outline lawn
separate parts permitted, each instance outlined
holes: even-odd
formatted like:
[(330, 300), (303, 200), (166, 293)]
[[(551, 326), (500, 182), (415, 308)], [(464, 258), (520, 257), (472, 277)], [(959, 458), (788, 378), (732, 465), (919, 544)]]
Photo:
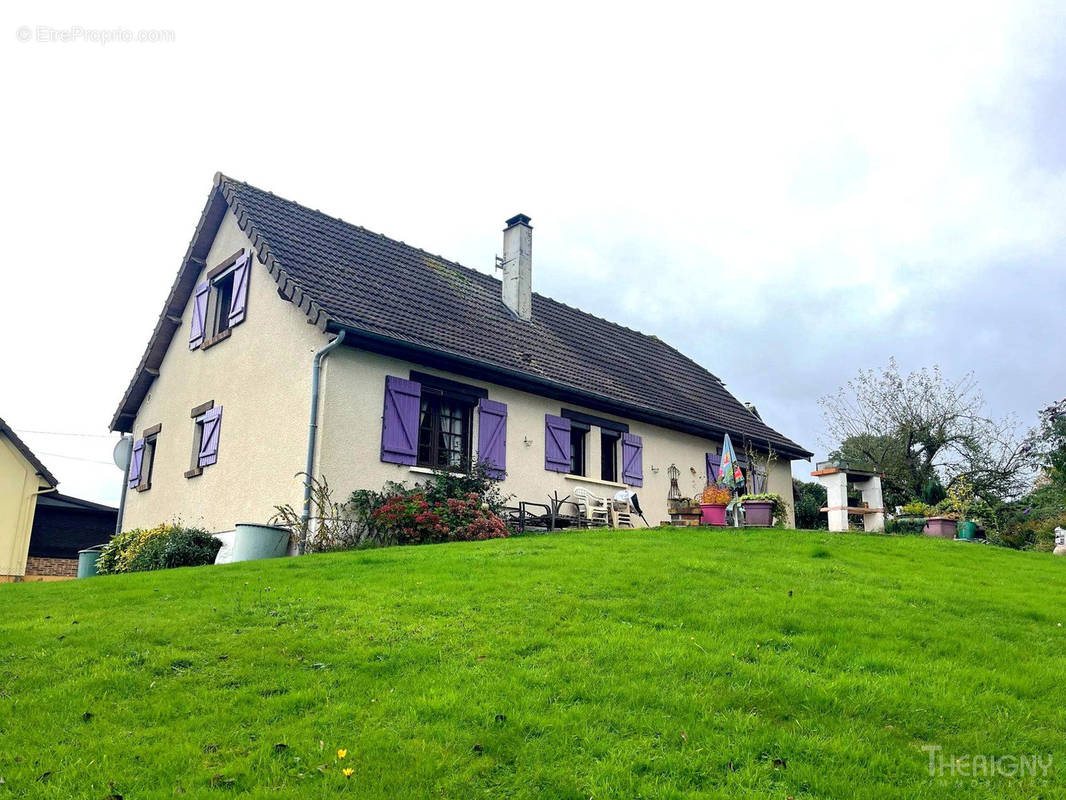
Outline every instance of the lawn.
[[(779, 531), (659, 529), (532, 536), (484, 542), (357, 552), (48, 584), (0, 584), (0, 797), (82, 798), (227, 797), (549, 798), (724, 797), (817, 798), (1062, 797), (1066, 794), (1066, 607), (1066, 559), (923, 538)], [(926, 746), (940, 747), (939, 760), (964, 759), (956, 772), (932, 775)], [(1047, 773), (1035, 762), (997, 761), (996, 771), (975, 766), (973, 756), (1039, 758)]]

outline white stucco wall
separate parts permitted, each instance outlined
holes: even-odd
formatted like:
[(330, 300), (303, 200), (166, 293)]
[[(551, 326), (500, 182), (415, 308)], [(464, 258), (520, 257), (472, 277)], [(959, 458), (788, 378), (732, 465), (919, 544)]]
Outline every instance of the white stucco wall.
[[(161, 423), (150, 490), (128, 492), (123, 527), (127, 530), (179, 519), (215, 532), (231, 530), (237, 522), (267, 522), (279, 503), (300, 507), (303, 483), (294, 476), (303, 470), (306, 452), (312, 356), (328, 339), (295, 306), (281, 298), (267, 269), (254, 258), (249, 278), (247, 317), (227, 339), (205, 350), (188, 350), (191, 302), (135, 419), (133, 438), (140, 438), (145, 429)], [(413, 482), (425, 478), (425, 471), (379, 461), (385, 377), (391, 375), (407, 378), (412, 368), (487, 389), (490, 398), (508, 404), (507, 477), (501, 488), (516, 499), (543, 502), (554, 492), (565, 498), (580, 484), (605, 497), (623, 486), (544, 470), (544, 415), (566, 408), (629, 423), (630, 431), (643, 439), (644, 485), (636, 490), (648, 521), (653, 525), (667, 519), (666, 497), (670, 486), (666, 470), (673, 462), (682, 472), (679, 484), (683, 495), (694, 496), (705, 486), (705, 453), (722, 443), (713, 441), (344, 346), (332, 352), (324, 361), (316, 474), (327, 478), (339, 500), (356, 488), (379, 488), (388, 480)], [(190, 409), (210, 400), (224, 408), (217, 462), (192, 479), (183, 477), (190, 466), (195, 428)], [(227, 213), (207, 257), (204, 274), (238, 250), (252, 246), (232, 215)], [(781, 459), (771, 468), (767, 489), (792, 501), (790, 463)], [(599, 476), (599, 435), (588, 437), (589, 473)], [(476, 429), (472, 441), (476, 455)]]
[[(722, 443), (519, 391), (343, 346), (328, 356), (323, 372), (321, 432), (315, 469), (329, 481), (338, 500), (357, 488), (379, 488), (388, 480), (412, 482), (425, 478), (425, 470), (380, 461), (380, 448), (385, 377), (391, 375), (408, 379), (411, 368), (487, 389), (490, 398), (508, 404), (507, 475), (501, 489), (521, 500), (544, 502), (555, 491), (563, 498), (582, 485), (600, 496), (609, 496), (624, 485), (614, 484), (547, 471), (544, 467), (544, 418), (547, 413), (558, 415), (562, 407), (624, 422), (643, 440), (643, 487), (633, 487), (649, 522), (654, 525), (667, 519), (668, 468), (673, 462), (682, 472), (679, 485), (683, 495), (694, 496), (706, 485), (705, 454)], [(791, 507), (792, 495), (790, 462), (781, 459), (772, 466), (768, 480), (768, 491), (780, 493)], [(589, 435), (587, 457), (590, 475), (599, 476), (599, 435)], [(477, 437), (475, 428), (472, 448), (476, 453)]]
[[(293, 476), (304, 468), (310, 396), (310, 374), (313, 353), (328, 341), (295, 306), (279, 297), (276, 284), (265, 266), (254, 258), (249, 277), (246, 321), (234, 327), (229, 338), (205, 350), (188, 350), (191, 302), (160, 366), (160, 370), (136, 416), (133, 435), (139, 439), (145, 429), (161, 422), (151, 488), (145, 492), (128, 491), (123, 528), (150, 527), (176, 518), (215, 531), (232, 529), (235, 522), (263, 522), (270, 518), (274, 504), (292, 503), (296, 507), (302, 500), (302, 484)], [(190, 467), (194, 430), (190, 410), (209, 400), (223, 407), (218, 460), (195, 478), (183, 477)], [(213, 243), (200, 277), (238, 250), (252, 246), (232, 215), (227, 214)]]

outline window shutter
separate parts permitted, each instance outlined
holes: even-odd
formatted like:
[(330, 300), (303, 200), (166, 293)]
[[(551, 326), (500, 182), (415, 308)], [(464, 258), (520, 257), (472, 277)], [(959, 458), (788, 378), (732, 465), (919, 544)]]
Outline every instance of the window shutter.
[(570, 420), (566, 418), (545, 414), (545, 469), (551, 471), (569, 473), (570, 469)]
[(766, 473), (765, 469), (759, 466), (756, 466), (751, 469), (752, 491), (757, 494), (765, 492), (766, 480)]
[(639, 487), (643, 485), (642, 452), (643, 447), (641, 437), (633, 434), (622, 433), (622, 443), (623, 483)]
[(420, 406), (421, 385), (417, 382), (387, 375), (385, 387), (381, 450), (381, 461), (409, 465), (415, 465), (417, 456), (418, 429)]
[(132, 448), (130, 466), (128, 476), (128, 489), (135, 489), (139, 486), (141, 478), (144, 451), (145, 447), (145, 443), (144, 439), (139, 439), (134, 443)]
[(251, 259), (249, 253), (246, 249), (237, 260), (233, 274), (233, 285), (228, 320), (231, 327), (243, 321), (245, 317)]
[(506, 442), (507, 408), (506, 404), (485, 398), (479, 401), (478, 431), (478, 459), (486, 465), (489, 476), (500, 481), (505, 477), (506, 467)]
[(718, 473), (721, 462), (721, 455), (717, 453), (706, 452), (706, 469), (707, 481), (708, 485), (717, 483), (718, 479)]
[(202, 418), (202, 424), (203, 428), (197, 462), (199, 468), (216, 464), (219, 445), (220, 428), (222, 412), (222, 406), (216, 406), (205, 412)]
[(189, 350), (196, 350), (204, 340), (206, 316), (210, 283), (205, 281), (194, 288), (189, 344)]

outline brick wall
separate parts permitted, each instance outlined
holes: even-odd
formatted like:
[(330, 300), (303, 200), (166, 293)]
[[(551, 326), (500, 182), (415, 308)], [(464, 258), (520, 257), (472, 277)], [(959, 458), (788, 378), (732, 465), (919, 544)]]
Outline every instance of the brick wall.
[(31, 580), (35, 577), (47, 576), (52, 577), (68, 577), (73, 578), (77, 576), (78, 559), (39, 557), (31, 556), (27, 558), (26, 579)]

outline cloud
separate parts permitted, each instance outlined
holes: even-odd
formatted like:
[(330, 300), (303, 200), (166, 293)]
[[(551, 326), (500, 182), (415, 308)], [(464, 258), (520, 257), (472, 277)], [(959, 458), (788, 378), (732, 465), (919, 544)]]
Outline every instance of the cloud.
[[(0, 318), (8, 374), (20, 377), (0, 386), (0, 414), (23, 429), (103, 432), (150, 334), (216, 169), (489, 272), (504, 219), (520, 210), (534, 217), (534, 286), (545, 294), (663, 338), (707, 366), (783, 432), (814, 448), (821, 429), (816, 400), (862, 368), (896, 355), (904, 368), (939, 362), (950, 375), (974, 369), (993, 407), (1026, 415), (1063, 392), (1064, 366), (1052, 332), (1062, 315), (1066, 158), (1062, 135), (1063, 13), (1052, 6), (1011, 3), (896, 4), (878, 10), (852, 3), (774, 7), (664, 4), (653, 7), (545, 3), (533, 9), (493, 5), (362, 8), (325, 26), (317, 15), (251, 19), (236, 7), (175, 9), (166, 26), (131, 9), (125, 27), (174, 27), (177, 41), (166, 46), (13, 44), (0, 51), (0, 68), (24, 78), (4, 84), (4, 101), (20, 113), (10, 136), (3, 211), (12, 231), (5, 266), (6, 313)], [(70, 492), (116, 502), (120, 484), (113, 466), (49, 459)], [(114, 25), (101, 11), (57, 6), (51, 24)], [(284, 48), (285, 59), (235, 53), (236, 33)], [(1, 13), (14, 26), (35, 23), (35, 7), (10, 4)], [(91, 457), (110, 460), (110, 442), (100, 439)]]

